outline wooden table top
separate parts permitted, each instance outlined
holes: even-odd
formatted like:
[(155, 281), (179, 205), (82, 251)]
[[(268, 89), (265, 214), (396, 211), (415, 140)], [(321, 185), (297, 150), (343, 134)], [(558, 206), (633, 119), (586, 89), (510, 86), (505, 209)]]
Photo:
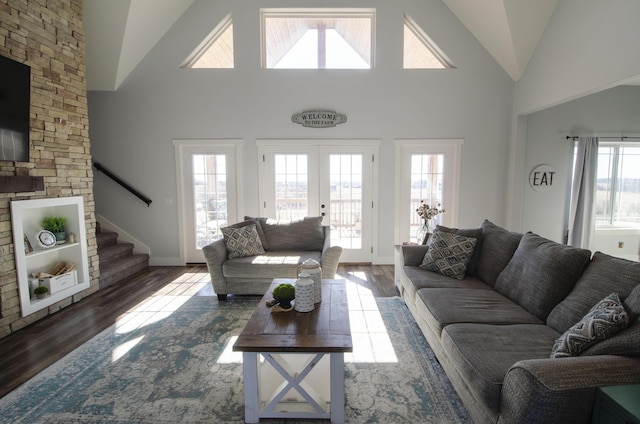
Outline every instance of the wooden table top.
[(349, 314), (345, 280), (322, 280), (322, 302), (316, 304), (313, 311), (304, 313), (293, 310), (287, 312), (271, 313), (271, 308), (266, 306), (266, 302), (273, 299), (272, 290), (278, 285), (284, 283), (294, 284), (295, 279), (275, 279), (233, 346), (233, 351), (252, 352), (313, 352), (317, 353), (352, 352), (352, 341), (349, 320)]

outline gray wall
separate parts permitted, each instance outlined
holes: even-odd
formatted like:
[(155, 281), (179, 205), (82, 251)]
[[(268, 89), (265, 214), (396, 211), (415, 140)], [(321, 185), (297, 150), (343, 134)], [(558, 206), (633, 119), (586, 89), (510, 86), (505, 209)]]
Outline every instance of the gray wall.
[[(526, 157), (524, 177), (523, 227), (553, 240), (561, 241), (567, 225), (573, 149), (573, 143), (565, 139), (566, 135), (599, 135), (627, 133), (640, 134), (640, 86), (621, 86), (528, 115)], [(637, 260), (640, 249), (640, 237), (636, 234), (610, 234), (598, 233), (592, 249)], [(528, 173), (538, 164), (548, 164), (553, 166), (557, 172), (553, 189), (545, 192), (536, 192), (528, 184)], [(618, 249), (618, 241), (625, 241), (625, 249)]]
[[(152, 264), (179, 264), (177, 194), (173, 139), (198, 138), (240, 138), (244, 140), (243, 159), (244, 176), (243, 201), (246, 209), (239, 214), (258, 214), (256, 138), (372, 138), (381, 140), (378, 197), (393, 200), (395, 187), (394, 140), (400, 138), (463, 138), (459, 226), (478, 226), (486, 217), (501, 225), (503, 217), (508, 142), (514, 83), (475, 39), (440, 0), (351, 1), (351, 7), (375, 7), (377, 11), (376, 68), (368, 71), (285, 71), (262, 70), (259, 65), (259, 10), (264, 4), (262, 0), (226, 1), (196, 1), (115, 92), (89, 92), (90, 133), (93, 157), (154, 200), (150, 208), (98, 173), (94, 179), (96, 211), (151, 247)], [(235, 70), (186, 70), (178, 67), (224, 16), (231, 13), (234, 21)], [(405, 12), (413, 18), (458, 67), (452, 70), (402, 70), (402, 25)], [(348, 115), (348, 123), (330, 129), (308, 129), (290, 122), (291, 115), (306, 108), (329, 107)], [(381, 202), (377, 210), (379, 239), (374, 262), (392, 263), (394, 208), (392, 202)], [(271, 1), (269, 7), (316, 6), (316, 1)], [(343, 2), (329, 1), (322, 6), (342, 6)]]
[[(640, 27), (636, 22), (640, 12), (640, 2), (636, 0), (616, 0), (612, 2), (597, 0), (563, 0), (558, 2), (556, 9), (546, 28), (522, 78), (515, 85), (514, 105), (509, 146), (510, 167), (507, 179), (509, 183), (507, 189), (505, 211), (507, 225), (514, 230), (528, 231), (528, 223), (523, 220), (527, 212), (524, 208), (524, 194), (527, 187), (520, 183), (528, 177), (530, 159), (526, 156), (533, 141), (527, 140), (527, 115), (536, 112), (615, 87), (631, 79), (640, 79), (640, 58), (636, 41), (640, 38)], [(546, 232), (554, 235), (563, 222), (557, 218), (549, 223), (550, 227)], [(546, 156), (551, 158), (556, 154), (566, 154), (562, 147), (554, 145)], [(539, 156), (534, 160), (546, 159)]]
[(640, 0), (616, 0), (612, 1), (592, 0), (560, 0), (532, 57), (523, 76), (516, 85), (515, 110), (518, 114), (527, 114), (537, 111), (618, 85), (628, 79), (640, 75), (640, 54), (638, 54), (638, 41), (640, 37), (640, 26), (637, 22), (640, 11)]

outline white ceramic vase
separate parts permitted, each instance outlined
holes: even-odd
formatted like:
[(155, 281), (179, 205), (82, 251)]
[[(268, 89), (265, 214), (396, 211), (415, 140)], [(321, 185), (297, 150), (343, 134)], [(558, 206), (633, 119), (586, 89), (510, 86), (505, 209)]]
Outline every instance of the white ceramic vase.
[(310, 278), (314, 281), (314, 303), (319, 303), (322, 299), (322, 286), (321, 282), (322, 276), (322, 270), (319, 262), (313, 259), (308, 258), (297, 268), (297, 275), (300, 276), (302, 272), (308, 274)]
[(295, 310), (299, 312), (311, 312), (314, 308), (314, 282), (307, 273), (304, 272), (300, 274), (300, 278), (295, 283)]

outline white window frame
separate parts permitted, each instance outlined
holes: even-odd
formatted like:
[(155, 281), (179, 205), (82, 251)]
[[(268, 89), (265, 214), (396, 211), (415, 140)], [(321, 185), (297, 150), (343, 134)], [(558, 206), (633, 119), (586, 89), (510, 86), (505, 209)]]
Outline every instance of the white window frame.
[(376, 29), (376, 8), (345, 8), (341, 7), (329, 8), (311, 8), (299, 7), (297, 8), (262, 8), (260, 11), (260, 42), (261, 64), (261, 69), (274, 69), (267, 67), (266, 36), (266, 31), (265, 18), (272, 17), (307, 17), (324, 16), (345, 17), (355, 17), (359, 16), (371, 18), (370, 51), (370, 65), (369, 69), (375, 69)]
[(178, 237), (180, 253), (180, 263), (186, 263), (186, 233), (189, 229), (185, 228), (186, 219), (189, 209), (189, 205), (186, 199), (187, 191), (193, 189), (190, 181), (184, 181), (185, 170), (183, 166), (185, 157), (195, 152), (210, 154), (228, 154), (235, 163), (227, 169), (232, 173), (227, 175), (228, 186), (227, 191), (228, 195), (235, 195), (235, 205), (229, 201), (227, 222), (239, 222), (240, 211), (244, 211), (242, 189), (243, 185), (242, 150), (244, 142), (242, 139), (173, 139), (176, 165), (177, 197), (178, 206), (177, 210), (178, 220)]
[(464, 139), (403, 139), (395, 141), (395, 166), (398, 171), (396, 175), (396, 198), (394, 244), (410, 241), (410, 223), (409, 218), (410, 214), (411, 182), (411, 156), (415, 154), (444, 154), (443, 197), (442, 206), (447, 212), (441, 216), (442, 225), (453, 227), (458, 227), (459, 193), (461, 162), (461, 149)]
[[(613, 220), (606, 224), (597, 224), (594, 211), (594, 230), (602, 235), (608, 232), (626, 231), (629, 230), (640, 232), (640, 224), (636, 225), (626, 224), (616, 224)], [(598, 149), (601, 147), (640, 147), (640, 143), (636, 142), (620, 141), (607, 140), (606, 138), (601, 138), (598, 144)], [(614, 193), (617, 189), (618, 175), (617, 168), (619, 164), (620, 157), (619, 152), (617, 155), (615, 167), (612, 173), (613, 186), (612, 193)], [(616, 199), (614, 198), (609, 199), (610, 204)], [(600, 166), (599, 162), (596, 166)], [(613, 215), (613, 207), (611, 211)]]

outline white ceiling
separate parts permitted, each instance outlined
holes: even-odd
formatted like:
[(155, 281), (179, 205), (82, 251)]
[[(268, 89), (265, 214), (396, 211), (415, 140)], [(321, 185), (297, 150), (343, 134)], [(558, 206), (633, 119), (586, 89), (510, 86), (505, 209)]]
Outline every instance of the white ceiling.
[(102, 90), (109, 91), (116, 90), (123, 81), (175, 22), (191, 5), (194, 0), (84, 0), (84, 12), (83, 19), (85, 31), (87, 90)]
[[(174, 23), (191, 5), (194, 0), (84, 0), (84, 25), (85, 29), (87, 86), (89, 90), (116, 90), (122, 82)], [(442, 0), (511, 77), (515, 82), (521, 78), (559, 0)]]

